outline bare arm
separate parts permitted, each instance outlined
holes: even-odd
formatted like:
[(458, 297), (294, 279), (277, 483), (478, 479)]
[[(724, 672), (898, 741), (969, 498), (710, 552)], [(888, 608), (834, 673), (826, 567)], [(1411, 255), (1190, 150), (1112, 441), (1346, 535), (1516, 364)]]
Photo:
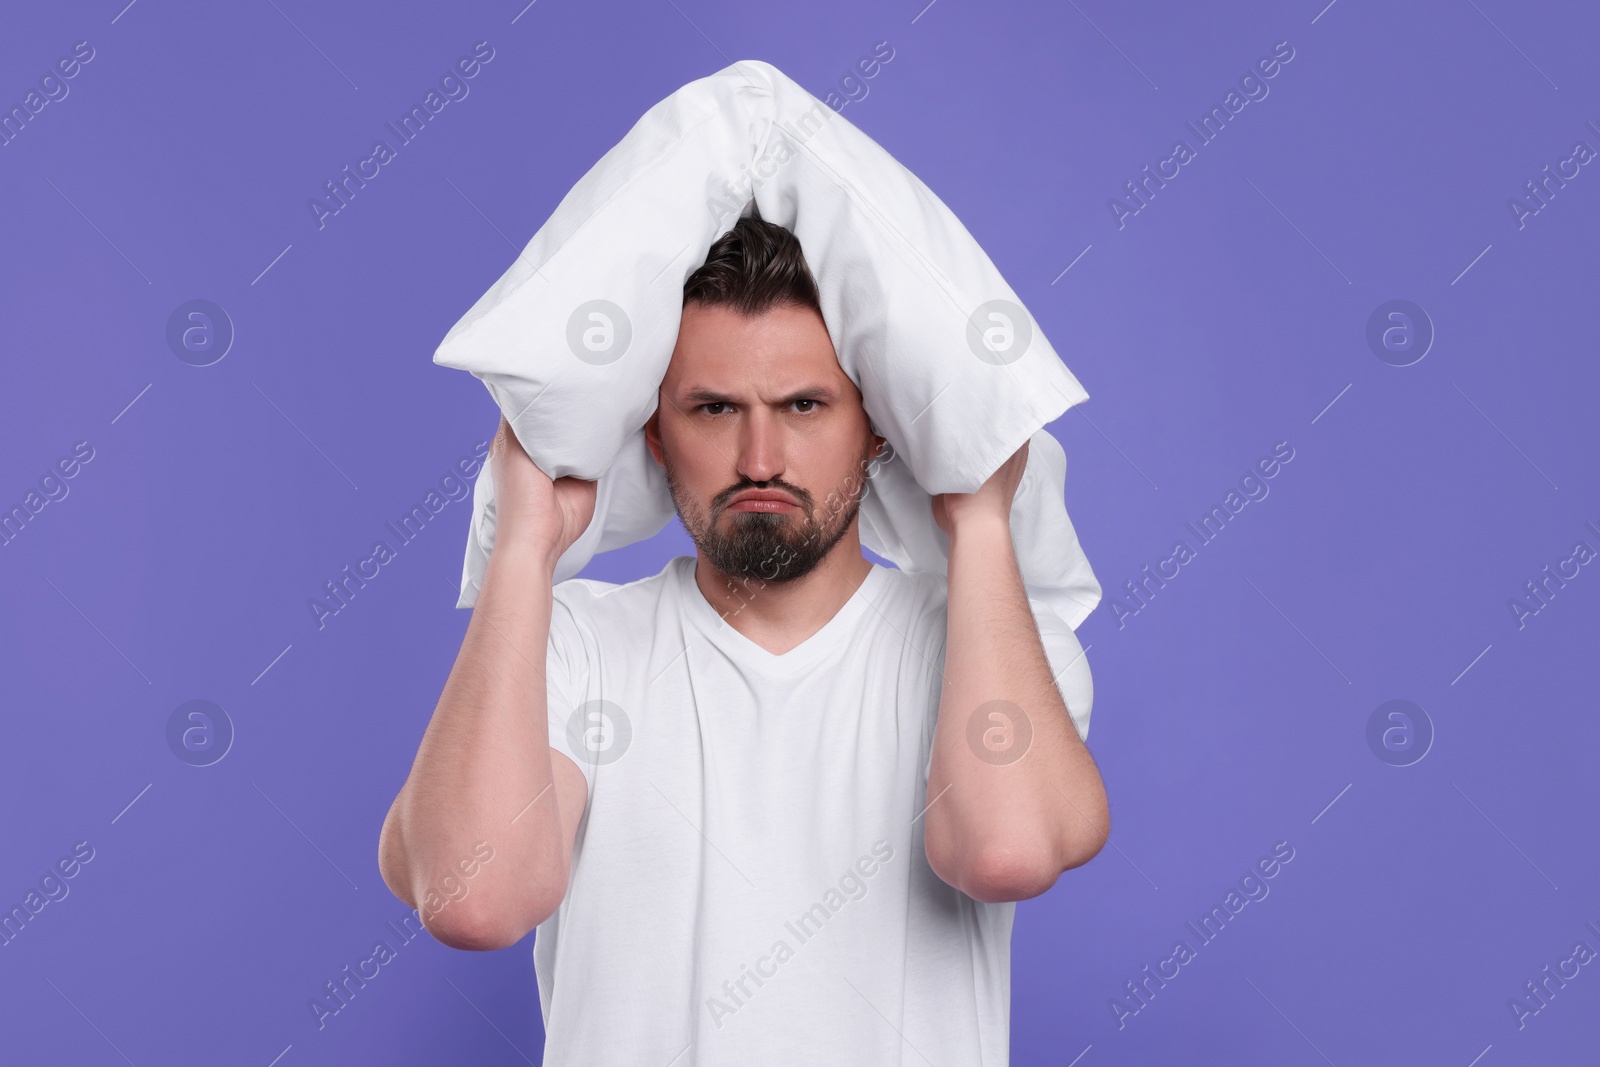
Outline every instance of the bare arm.
[(490, 456), (496, 488), (496, 543), (462, 646), (422, 740), (410, 774), (385, 819), (380, 841), (380, 869), (392, 892), (419, 910), (429, 931), (443, 943), (462, 949), (496, 949), (515, 943), (552, 913), (565, 895), (576, 828), (587, 799), (586, 779), (570, 759), (549, 749), (545, 669), (555, 561), (588, 524), (594, 505), (594, 483), (567, 479), (552, 482), (528, 458), (502, 418)]
[(981, 901), (1028, 899), (1049, 889), (1063, 871), (1087, 862), (1102, 848), (1110, 829), (1105, 788), (1093, 759), (1077, 733), (1051, 672), (1017, 564), (1009, 526), (1009, 510), (1026, 461), (1026, 444), (975, 494), (948, 494), (935, 499), (935, 517), (950, 536), (945, 674), (928, 783), (925, 845), (930, 864), (943, 881)]

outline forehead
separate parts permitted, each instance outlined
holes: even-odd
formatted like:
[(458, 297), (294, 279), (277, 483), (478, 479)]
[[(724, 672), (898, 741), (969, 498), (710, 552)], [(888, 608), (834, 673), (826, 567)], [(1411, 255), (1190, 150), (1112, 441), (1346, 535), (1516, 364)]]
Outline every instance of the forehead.
[(779, 388), (802, 381), (828, 381), (843, 387), (851, 383), (840, 365), (822, 317), (810, 308), (790, 305), (773, 308), (754, 316), (745, 316), (728, 307), (710, 307), (693, 302), (684, 308), (677, 341), (662, 387), (672, 389), (703, 387), (736, 388)]

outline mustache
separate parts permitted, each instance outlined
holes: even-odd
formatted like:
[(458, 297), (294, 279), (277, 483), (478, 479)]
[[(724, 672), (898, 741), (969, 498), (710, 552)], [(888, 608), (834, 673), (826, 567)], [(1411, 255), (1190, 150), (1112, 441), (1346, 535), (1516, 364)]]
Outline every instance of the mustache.
[(712, 511), (716, 513), (722, 511), (736, 494), (749, 490), (776, 490), (786, 492), (796, 499), (809, 517), (813, 510), (813, 496), (801, 487), (786, 482), (779, 478), (758, 482), (746, 478), (718, 493), (712, 502)]

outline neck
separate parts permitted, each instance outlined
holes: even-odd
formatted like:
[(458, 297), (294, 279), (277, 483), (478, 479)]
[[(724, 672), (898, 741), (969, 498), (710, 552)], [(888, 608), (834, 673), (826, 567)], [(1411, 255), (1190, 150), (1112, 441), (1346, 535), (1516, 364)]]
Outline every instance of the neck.
[(801, 644), (835, 616), (865, 580), (873, 565), (861, 555), (857, 524), (853, 521), (848, 531), (821, 562), (803, 577), (783, 582), (768, 581), (756, 576), (731, 576), (713, 566), (702, 554), (696, 558), (695, 581), (706, 600), (735, 631), (778, 656)]

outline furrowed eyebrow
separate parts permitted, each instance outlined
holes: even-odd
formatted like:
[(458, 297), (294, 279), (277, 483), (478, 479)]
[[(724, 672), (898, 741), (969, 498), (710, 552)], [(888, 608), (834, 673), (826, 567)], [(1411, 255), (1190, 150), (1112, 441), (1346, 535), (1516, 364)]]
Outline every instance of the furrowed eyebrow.
[(688, 390), (681, 398), (684, 402), (693, 404), (714, 403), (735, 403), (733, 398), (718, 393), (707, 388), (699, 387)]
[[(803, 399), (830, 401), (837, 399), (839, 393), (830, 386), (816, 384), (800, 388), (778, 399), (777, 403), (784, 405)], [(739, 404), (739, 399), (718, 392), (708, 387), (693, 387), (680, 396), (684, 402), (696, 405), (714, 403)]]

